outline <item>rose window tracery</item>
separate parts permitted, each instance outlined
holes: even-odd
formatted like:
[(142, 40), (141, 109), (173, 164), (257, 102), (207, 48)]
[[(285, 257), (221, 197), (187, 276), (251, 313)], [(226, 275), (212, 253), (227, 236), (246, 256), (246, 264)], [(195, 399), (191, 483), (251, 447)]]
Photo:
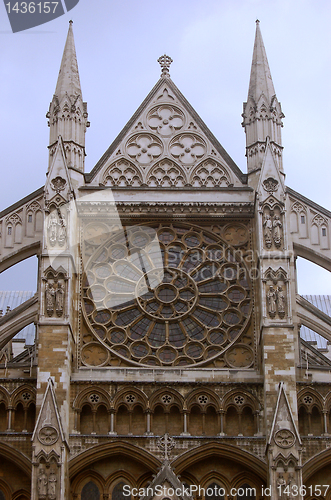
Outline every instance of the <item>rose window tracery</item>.
[[(84, 318), (94, 335), (92, 345), (97, 341), (123, 361), (138, 365), (189, 366), (206, 363), (220, 355), (237, 340), (248, 324), (251, 312), (251, 289), (247, 268), (236, 252), (216, 235), (191, 226), (178, 225), (169, 227), (161, 225), (156, 229), (163, 260), (153, 259), (156, 243), (148, 240), (148, 231), (144, 232), (140, 227), (132, 227), (104, 242), (91, 257), (87, 265), (83, 286)], [(85, 344), (84, 349), (88, 348), (89, 344)]]

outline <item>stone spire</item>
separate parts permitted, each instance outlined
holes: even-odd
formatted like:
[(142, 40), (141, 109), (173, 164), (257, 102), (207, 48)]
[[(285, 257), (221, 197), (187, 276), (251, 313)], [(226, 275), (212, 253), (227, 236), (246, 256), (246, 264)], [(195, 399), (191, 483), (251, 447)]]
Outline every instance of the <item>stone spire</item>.
[(272, 79), (258, 20), (256, 22), (256, 31), (251, 70), (247, 102), (243, 106), (243, 125), (246, 135), (246, 154), (247, 158), (248, 172), (261, 168), (266, 146), (267, 137), (269, 137), (273, 152), (277, 160), (278, 167), (282, 172), (282, 156), (281, 133), (282, 121), (283, 115), (280, 104), (277, 99)]
[(85, 144), (85, 137), (86, 129), (89, 125), (86, 103), (82, 99), (82, 95), (73, 33), (72, 24), (70, 20), (68, 33), (62, 59), (55, 92), (48, 112), (46, 116), (49, 119), (48, 124), (50, 128), (50, 143), (49, 147), (50, 155), (50, 165), (52, 162), (52, 157), (56, 149), (58, 137), (62, 137), (68, 167), (75, 168), (84, 172)]

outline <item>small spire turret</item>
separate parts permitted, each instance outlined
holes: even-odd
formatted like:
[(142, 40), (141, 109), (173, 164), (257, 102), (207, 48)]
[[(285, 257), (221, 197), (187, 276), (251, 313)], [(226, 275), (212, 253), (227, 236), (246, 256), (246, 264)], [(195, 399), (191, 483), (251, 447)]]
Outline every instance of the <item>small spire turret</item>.
[(281, 131), (283, 114), (281, 109), (281, 105), (277, 99), (274, 87), (263, 41), (260, 28), (260, 21), (256, 19), (256, 31), (247, 101), (243, 106), (243, 120), (242, 124), (245, 129), (246, 137), (246, 154), (247, 158), (248, 172), (261, 168), (266, 146), (267, 137), (269, 137), (271, 146), (277, 160), (280, 171), (282, 171), (282, 152)]
[(85, 144), (85, 138), (86, 128), (90, 125), (88, 121), (87, 104), (83, 102), (77, 60), (72, 26), (73, 22), (69, 20), (69, 28), (65, 45), (55, 92), (48, 112), (46, 116), (49, 119), (48, 124), (50, 128), (50, 142), (49, 146), (50, 154), (50, 165), (54, 153), (59, 136), (62, 136), (68, 166), (84, 172)]

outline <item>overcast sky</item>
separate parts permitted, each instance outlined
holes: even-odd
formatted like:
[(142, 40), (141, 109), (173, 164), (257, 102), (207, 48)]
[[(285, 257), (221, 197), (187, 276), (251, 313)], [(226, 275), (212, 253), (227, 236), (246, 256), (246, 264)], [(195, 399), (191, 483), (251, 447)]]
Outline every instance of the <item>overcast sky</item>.
[[(73, 10), (58, 19), (34, 29), (12, 35), (3, 2), (0, 6), (0, 136), (1, 160), (0, 211), (44, 184), (48, 158), (48, 128), (45, 116), (54, 92), (69, 22), (72, 18), (83, 96), (87, 103), (91, 126), (86, 135), (86, 171), (90, 171), (160, 77), (160, 68), (156, 60), (165, 52), (174, 59), (170, 71), (173, 80), (240, 168), (246, 172), (245, 137), (241, 124), (242, 102), (246, 101), (255, 31), (255, 19), (259, 19), (275, 89), (285, 115), (283, 132), (284, 164), (287, 185), (331, 211), (330, 124), (331, 38), (330, 34), (331, 4), (329, 0), (203, 0), (169, 0), (165, 2), (142, 0), (81, 0)], [(305, 271), (307, 279), (301, 281), (301, 293), (331, 293), (331, 288), (323, 274), (312, 277)], [(0, 281), (0, 288), (10, 287)]]

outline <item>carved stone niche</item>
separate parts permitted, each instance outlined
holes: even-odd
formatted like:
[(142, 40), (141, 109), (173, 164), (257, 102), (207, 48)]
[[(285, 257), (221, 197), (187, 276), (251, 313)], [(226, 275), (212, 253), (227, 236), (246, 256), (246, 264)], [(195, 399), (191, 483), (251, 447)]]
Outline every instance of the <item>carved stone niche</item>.
[(288, 281), (286, 272), (281, 267), (276, 271), (268, 267), (263, 279), (265, 290), (265, 298), (267, 317), (271, 319), (278, 319), (282, 320), (287, 317), (288, 309)]
[(44, 303), (45, 305), (44, 310), (45, 315), (49, 317), (63, 317), (65, 313), (65, 305), (66, 287), (67, 277), (66, 273), (64, 269), (60, 268), (56, 271), (52, 268), (48, 268), (45, 272), (43, 277), (44, 287)]
[(51, 457), (49, 461), (47, 456), (46, 459), (42, 458), (37, 466), (36, 481), (36, 486), (37, 496), (38, 500), (56, 500), (58, 497), (59, 471), (59, 468), (55, 457)]
[(283, 248), (284, 244), (283, 221), (283, 216), (281, 208), (277, 204), (273, 206), (266, 205), (263, 210), (262, 214), (263, 236), (264, 245), (267, 249), (272, 250), (277, 250)]
[(62, 207), (54, 206), (50, 208), (49, 212), (46, 216), (47, 245), (48, 249), (56, 248), (64, 250), (66, 248), (67, 236), (67, 215), (65, 209)]

